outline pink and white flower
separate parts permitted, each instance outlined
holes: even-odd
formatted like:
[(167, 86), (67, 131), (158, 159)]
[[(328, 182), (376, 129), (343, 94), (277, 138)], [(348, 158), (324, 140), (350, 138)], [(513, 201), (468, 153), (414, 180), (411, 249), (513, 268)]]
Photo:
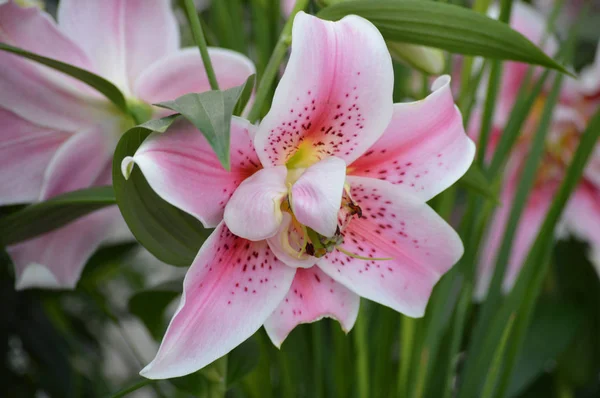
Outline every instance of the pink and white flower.
[(243, 119), (234, 118), (231, 127), (231, 173), (224, 170), (202, 134), (185, 121), (177, 121), (166, 133), (150, 135), (132, 158), (125, 158), (123, 170), (130, 170), (132, 161), (140, 168), (152, 188), (165, 200), (200, 219), (206, 226), (216, 228), (199, 252), (185, 278), (183, 296), (155, 359), (140, 374), (149, 378), (173, 378), (196, 371), (233, 349), (263, 325), (275, 345), (279, 346), (296, 325), (333, 316), (347, 332), (356, 320), (360, 295), (413, 317), (422, 316), (433, 286), (464, 252), (458, 235), (425, 203), (465, 174), (474, 156), (474, 145), (464, 132), (461, 115), (453, 101), (447, 75), (433, 83), (433, 93), (420, 102), (392, 104), (393, 66), (382, 36), (370, 22), (353, 15), (336, 22), (326, 22), (299, 12), (293, 25), (293, 46), (289, 63), (276, 91), (271, 109), (258, 128)]
[[(534, 187), (518, 226), (503, 283), (503, 291), (508, 293), (514, 284), (568, 166), (588, 121), (600, 104), (600, 64), (598, 56), (595, 63), (584, 70), (578, 80), (569, 79), (565, 81), (547, 138), (546, 149)], [(493, 274), (497, 252), (501, 243), (515, 193), (517, 182), (526, 157), (530, 141), (538, 124), (546, 92), (537, 101), (528, 120), (524, 124), (522, 133), (507, 166), (501, 198), (502, 205), (496, 212), (485, 243), (480, 264), (475, 296), (479, 300), (484, 300)], [(590, 244), (590, 257), (600, 275), (600, 147), (598, 147), (586, 169), (582, 180), (573, 195), (563, 216), (561, 224), (556, 233), (559, 238), (570, 232)], [(523, 81), (527, 69), (527, 65), (511, 62), (505, 66), (501, 91), (490, 143), (493, 149), (503, 129)], [(514, 3), (511, 25), (536, 43), (540, 43), (546, 22), (534, 9), (522, 3)], [(556, 43), (551, 36), (547, 50), (556, 49)]]
[[(0, 205), (37, 202), (72, 190), (111, 183), (112, 153), (121, 133), (134, 124), (129, 117), (115, 108), (108, 100), (86, 85), (63, 74), (12, 54), (0, 52), (0, 123), (3, 127), (0, 140)], [(48, 57), (63, 61), (100, 75), (117, 85), (131, 104), (135, 104), (150, 116), (154, 110), (149, 104), (173, 99), (188, 92), (200, 92), (210, 89), (196, 48), (179, 50), (179, 32), (169, 0), (88, 1), (62, 0), (58, 10), (58, 24), (37, 7), (24, 7), (11, 0), (0, 5), (0, 41)], [(86, 260), (104, 242), (131, 238), (115, 205), (91, 214), (55, 231), (7, 248), (15, 265), (18, 288), (38, 287), (71, 288), (75, 286)], [(252, 63), (243, 56), (227, 50), (211, 49), (211, 54), (222, 88), (241, 84), (255, 71)]]

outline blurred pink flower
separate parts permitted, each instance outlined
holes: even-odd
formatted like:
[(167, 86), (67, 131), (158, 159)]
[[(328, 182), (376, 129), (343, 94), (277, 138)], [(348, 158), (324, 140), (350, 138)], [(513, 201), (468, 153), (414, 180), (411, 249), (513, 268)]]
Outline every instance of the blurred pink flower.
[[(546, 151), (532, 192), (518, 226), (503, 285), (504, 292), (510, 291), (516, 280), (520, 270), (548, 210), (588, 121), (600, 104), (600, 59), (597, 55), (596, 62), (585, 69), (578, 80), (565, 77), (559, 103), (555, 109), (551, 126), (547, 136)], [(476, 289), (476, 299), (485, 298), (493, 274), (497, 252), (502, 241), (505, 227), (511, 209), (517, 183), (528, 152), (529, 144), (537, 126), (545, 100), (546, 91), (536, 102), (528, 119), (525, 123), (518, 142), (507, 166), (501, 200), (503, 205), (497, 210), (483, 250)], [(590, 257), (600, 275), (600, 146), (587, 167), (582, 180), (568, 205), (557, 233), (559, 237), (570, 233), (590, 243)], [(513, 62), (506, 62), (488, 151), (493, 149), (502, 132), (525, 76), (528, 65)], [(537, 11), (529, 6), (519, 2), (514, 4), (511, 25), (535, 43), (541, 43), (546, 21)], [(550, 54), (556, 51), (557, 45), (554, 37), (549, 37), (545, 49)]]
[(274, 344), (279, 346), (296, 324), (316, 321), (326, 316), (337, 318), (346, 332), (355, 324), (360, 295), (411, 316), (422, 316), (434, 284), (462, 256), (463, 246), (457, 234), (425, 202), (455, 182), (468, 168), (474, 156), (474, 145), (464, 132), (461, 115), (453, 101), (447, 75), (433, 83), (433, 93), (420, 102), (392, 104), (393, 73), (391, 59), (382, 36), (369, 21), (353, 15), (336, 22), (326, 22), (301, 12), (294, 18), (292, 55), (275, 94), (271, 109), (258, 128), (239, 118), (233, 118), (231, 132), (231, 172), (225, 172), (204, 137), (185, 121), (176, 122), (165, 134), (152, 134), (123, 166), (136, 162), (153, 189), (164, 199), (198, 218), (208, 227), (217, 227), (198, 254), (185, 278), (183, 297), (155, 359), (140, 373), (147, 378), (169, 378), (194, 372), (223, 355), (248, 338), (263, 324)]
[[(0, 123), (3, 127), (0, 142), (0, 205), (36, 202), (73, 190), (111, 183), (111, 164), (113, 151), (120, 135), (134, 123), (96, 91), (86, 85), (63, 74), (6, 52), (0, 52)], [(129, 102), (137, 104), (151, 114), (153, 109), (147, 104), (173, 99), (188, 92), (200, 92), (209, 89), (196, 48), (179, 50), (179, 33), (169, 0), (87, 1), (61, 0), (58, 12), (58, 24), (37, 7), (23, 7), (12, 1), (0, 5), (0, 41), (45, 56), (66, 62), (100, 75), (117, 85)], [(86, 260), (102, 243), (131, 239), (116, 206), (95, 212), (55, 231), (7, 248), (15, 266), (17, 288), (39, 287), (56, 288), (71, 288), (75, 286)], [(231, 87), (242, 83), (254, 70), (252, 63), (243, 56), (227, 50), (210, 49), (222, 87)]]

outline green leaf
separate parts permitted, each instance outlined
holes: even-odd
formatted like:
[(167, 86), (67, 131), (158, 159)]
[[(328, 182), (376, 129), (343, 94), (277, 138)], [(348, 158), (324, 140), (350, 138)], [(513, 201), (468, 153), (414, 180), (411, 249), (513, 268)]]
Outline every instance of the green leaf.
[(11, 46), (5, 43), (0, 43), (0, 50), (12, 53), (39, 63), (68, 75), (85, 83), (100, 92), (114, 104), (118, 108), (129, 115), (128, 107), (125, 98), (119, 89), (109, 81), (102, 77), (80, 68), (57, 60), (38, 55), (16, 47)]
[(518, 396), (540, 375), (544, 372), (549, 361), (556, 360), (567, 348), (579, 330), (586, 315), (582, 307), (568, 302), (547, 299), (540, 302), (537, 306), (533, 320), (525, 338), (525, 342), (510, 383), (509, 396)]
[(481, 195), (486, 198), (492, 200), (496, 204), (500, 204), (498, 197), (497, 189), (493, 186), (483, 173), (479, 166), (473, 163), (464, 175), (458, 180), (458, 184)]
[(549, 258), (554, 238), (554, 232), (571, 195), (579, 184), (585, 168), (595, 148), (600, 136), (600, 110), (598, 110), (589, 121), (586, 129), (581, 137), (578, 147), (568, 168), (562, 183), (554, 197), (550, 208), (547, 213), (533, 246), (529, 252), (523, 268), (507, 301), (506, 308), (519, 308), (519, 316), (515, 324), (515, 342), (509, 349), (507, 353), (507, 366), (503, 376), (501, 388), (501, 394), (509, 388), (510, 379), (514, 373), (514, 367), (522, 346), (536, 300), (542, 288), (543, 278), (546, 274), (550, 261), (545, 261), (541, 259)]
[(121, 172), (121, 162), (127, 156), (133, 156), (137, 149), (151, 132), (164, 132), (177, 117), (171, 116), (160, 120), (148, 122), (127, 131), (121, 138), (116, 148), (113, 160), (113, 183), (117, 203), (126, 222), (136, 239), (157, 258), (166, 263), (177, 266), (189, 266), (192, 262), (199, 250), (201, 245), (210, 233), (197, 219), (166, 202), (153, 191), (138, 168), (133, 168), (127, 181)]
[[(492, 320), (496, 314), (499, 303), (502, 299), (501, 286), (508, 263), (518, 225), (528, 202), (528, 198), (534, 186), (537, 171), (545, 150), (546, 139), (552, 119), (553, 111), (559, 96), (562, 79), (562, 75), (557, 75), (550, 94), (544, 106), (543, 112), (535, 133), (520, 176), (506, 225), (504, 229), (503, 238), (495, 259), (496, 260), (492, 279), (489, 286), (486, 300), (483, 304), (476, 322), (469, 352), (474, 356), (473, 360), (467, 363), (465, 367), (465, 380), (482, 380), (487, 373), (487, 368), (490, 364), (492, 351), (497, 345), (497, 341), (493, 342), (489, 339), (497, 339), (497, 329), (490, 331)], [(475, 395), (475, 389), (479, 388), (478, 383), (464, 383), (460, 397), (469, 397)], [(482, 347), (484, 339), (488, 339), (487, 349)], [(515, 308), (511, 308), (508, 313), (520, 312)], [(507, 318), (499, 323), (504, 324)]]
[(156, 104), (157, 106), (172, 110), (179, 113), (193, 124), (204, 135), (216, 154), (220, 162), (226, 170), (230, 170), (230, 132), (231, 118), (235, 109), (239, 99), (246, 90), (245, 86), (251, 86), (255, 75), (251, 75), (242, 85), (225, 90), (214, 90), (201, 93), (189, 93), (174, 100)]
[(138, 317), (144, 324), (155, 340), (160, 341), (166, 328), (164, 313), (168, 305), (182, 292), (183, 280), (172, 280), (160, 284), (154, 287), (135, 293), (129, 300), (128, 305), (128, 309), (130, 313)]
[(246, 107), (251, 97), (254, 87), (256, 79), (256, 75), (254, 74), (249, 76), (244, 86), (244, 89), (240, 95), (234, 110), (233, 115), (240, 116)]
[(170, 379), (168, 380), (180, 390), (191, 394), (195, 397), (208, 398), (220, 398), (224, 397), (227, 388), (226, 383), (226, 378), (228, 358), (225, 356), (220, 358), (196, 372), (180, 377)]
[(0, 237), (0, 246), (5, 246), (27, 240), (63, 226), (89, 213), (107, 206), (116, 204), (115, 196), (111, 186), (101, 186), (75, 191), (64, 194), (43, 202), (30, 205), (19, 211), (13, 213), (0, 219), (0, 229), (2, 233)]
[(324, 19), (337, 20), (347, 15), (355, 14), (370, 20), (380, 31), (387, 41), (395, 41), (434, 47), (456, 53), (499, 59), (506, 59), (544, 66), (559, 70), (564, 73), (569, 73), (565, 68), (549, 57), (540, 49), (521, 34), (512, 29), (506, 24), (466, 8), (444, 3), (413, 0), (393, 1), (374, 0), (370, 1), (353, 1), (345, 2), (328, 7), (319, 12), (318, 16)]
[(515, 315), (513, 313), (509, 318), (503, 330), (501, 338), (496, 348), (492, 359), (492, 363), (490, 369), (485, 378), (482, 396), (482, 398), (493, 398), (495, 389), (501, 369), (503, 357), (506, 347), (515, 319)]
[(236, 383), (249, 373), (258, 365), (260, 357), (260, 346), (255, 337), (251, 337), (237, 347), (228, 355), (227, 364), (227, 378), (226, 376), (227, 385), (230, 386)]

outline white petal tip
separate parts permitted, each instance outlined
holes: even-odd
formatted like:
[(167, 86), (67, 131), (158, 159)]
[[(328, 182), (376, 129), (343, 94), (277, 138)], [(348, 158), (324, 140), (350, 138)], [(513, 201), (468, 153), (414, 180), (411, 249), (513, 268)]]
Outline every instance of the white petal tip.
[[(166, 363), (162, 360), (157, 363), (156, 358), (143, 368), (139, 373), (139, 375), (145, 378), (153, 380), (161, 380), (185, 376), (195, 372), (204, 366), (192, 366), (191, 364), (175, 363), (177, 364), (170, 363)], [(208, 364), (204, 364), (205, 367)]]
[(122, 174), (126, 180), (128, 180), (135, 164), (134, 158), (130, 156), (126, 156), (123, 160), (121, 164), (121, 170)]
[(452, 78), (448, 75), (442, 75), (435, 80), (432, 85), (431, 88), (432, 91), (435, 91), (445, 86), (450, 84)]
[(75, 286), (67, 286), (59, 282), (51, 271), (44, 265), (34, 263), (27, 266), (21, 274), (16, 280), (15, 287), (16, 290), (21, 290), (33, 288), (55, 289), (72, 288)]

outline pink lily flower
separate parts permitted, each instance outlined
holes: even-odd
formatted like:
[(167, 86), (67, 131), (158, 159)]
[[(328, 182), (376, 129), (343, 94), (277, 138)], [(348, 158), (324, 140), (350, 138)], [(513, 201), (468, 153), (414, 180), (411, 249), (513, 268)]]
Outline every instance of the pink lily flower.
[(464, 132), (461, 115), (454, 104), (447, 75), (433, 83), (433, 93), (420, 102), (392, 104), (393, 73), (391, 59), (382, 36), (369, 21), (353, 15), (336, 22), (327, 22), (300, 12), (294, 20), (291, 56), (275, 94), (271, 109), (258, 128), (237, 117), (231, 124), (231, 172), (224, 171), (206, 140), (187, 121), (177, 121), (165, 134), (153, 134), (144, 142), (133, 157), (124, 159), (123, 170), (130, 170), (133, 161), (141, 169), (152, 188), (165, 200), (198, 218), (205, 226), (216, 228), (201, 249), (186, 275), (182, 299), (154, 360), (140, 373), (147, 378), (171, 378), (193, 372), (220, 358), (264, 325), (273, 343), (279, 347), (294, 326), (328, 317), (337, 319), (347, 333), (357, 318), (360, 295), (413, 317), (422, 316), (434, 284), (462, 256), (463, 246), (456, 232), (425, 203), (455, 182), (468, 168), (474, 156), (474, 145)]
[[(120, 135), (134, 123), (96, 91), (82, 83), (56, 71), (8, 53), (0, 52), (0, 123), (3, 127), (0, 142), (0, 205), (38, 202), (69, 191), (97, 185), (111, 184), (112, 154)], [(200, 92), (210, 89), (196, 48), (179, 50), (179, 32), (169, 0), (89, 1), (61, 0), (58, 12), (58, 24), (37, 7), (22, 7), (12, 0), (0, 5), (0, 41), (89, 70), (111, 81), (121, 89), (129, 102), (136, 103), (151, 116), (153, 109), (149, 104), (173, 99), (188, 92)], [(57, 230), (7, 248), (15, 266), (17, 287), (74, 288), (87, 258), (103, 243), (132, 239), (115, 205), (93, 213)], [(254, 70), (252, 63), (243, 56), (227, 50), (211, 49), (211, 55), (222, 87), (231, 87), (242, 83)]]
[[(503, 283), (503, 292), (510, 291), (515, 282), (569, 164), (576, 147), (589, 119), (600, 104), (600, 64), (598, 56), (596, 62), (584, 70), (578, 80), (565, 80), (559, 102), (555, 110), (546, 145), (546, 151), (532, 192), (518, 226)], [(496, 212), (485, 243), (479, 269), (475, 296), (479, 301), (485, 298), (493, 274), (497, 252), (502, 241), (505, 227), (511, 208), (519, 175), (528, 151), (529, 144), (537, 126), (545, 98), (545, 92), (535, 105), (529, 118), (525, 123), (518, 143), (507, 166), (501, 199), (502, 205)], [(600, 147), (598, 147), (568, 205), (556, 234), (558, 238), (570, 233), (590, 244), (590, 258), (600, 275)], [(503, 129), (525, 75), (526, 65), (511, 62), (506, 64), (490, 144), (492, 150)], [(540, 44), (546, 21), (536, 10), (522, 3), (515, 3), (511, 25), (534, 42)], [(548, 44), (555, 49), (555, 40), (551, 37)]]

